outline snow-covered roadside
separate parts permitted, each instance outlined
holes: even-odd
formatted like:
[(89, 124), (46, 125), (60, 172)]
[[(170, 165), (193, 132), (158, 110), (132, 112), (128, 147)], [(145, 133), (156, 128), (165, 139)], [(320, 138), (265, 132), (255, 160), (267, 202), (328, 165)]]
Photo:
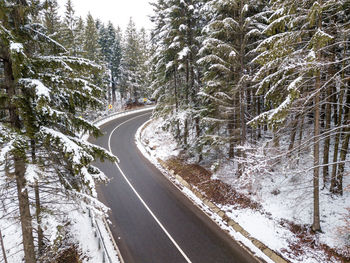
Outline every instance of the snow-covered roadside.
[(274, 261), (269, 258), (248, 239), (238, 232), (237, 232), (222, 219), (219, 215), (215, 213), (200, 199), (189, 189), (182, 186), (180, 182), (173, 176), (159, 163), (158, 159), (165, 159), (173, 156), (177, 156), (180, 152), (171, 134), (167, 132), (158, 130), (162, 125), (159, 121), (150, 120), (140, 127), (136, 133), (135, 139), (137, 146), (144, 156), (149, 160), (175, 185), (197, 206), (203, 211), (217, 224), (224, 230), (228, 232), (235, 240), (242, 243), (245, 247), (249, 249), (249, 253), (253, 253), (254, 255), (268, 263), (273, 263)]
[[(60, 214), (52, 215), (46, 214), (43, 216), (41, 225), (45, 232), (45, 236), (49, 239), (50, 243), (54, 244), (56, 239), (64, 238), (70, 245), (74, 245), (79, 244), (78, 250), (84, 257), (83, 262), (99, 262), (116, 263), (120, 262), (108, 234), (101, 217), (94, 218), (89, 216), (88, 207), (84, 205), (71, 204), (71, 200), (66, 199), (62, 196), (55, 197), (51, 196), (45, 201), (52, 203), (49, 207), (53, 211), (59, 211), (54, 207), (59, 207)], [(13, 218), (17, 212), (11, 212), (14, 214), (7, 219), (7, 215), (0, 213), (0, 225), (8, 263), (15, 263), (24, 262), (23, 257), (22, 239), (21, 228), (19, 220)], [(2, 200), (5, 207), (11, 207), (10, 200)], [(109, 255), (105, 254), (105, 262), (103, 259), (103, 242)], [(99, 230), (104, 241), (99, 244)], [(1, 258), (3, 258), (2, 251), (0, 251)], [(31, 214), (36, 214), (33, 209)], [(36, 228), (34, 220), (33, 227)]]
[[(231, 218), (245, 229), (251, 235), (292, 262), (302, 262), (310, 263), (341, 262), (333, 258), (329, 258), (324, 251), (311, 248), (300, 243), (297, 234), (291, 230), (288, 222), (295, 222), (301, 224), (305, 224), (310, 223), (310, 213), (307, 209), (303, 208), (301, 204), (306, 205), (299, 200), (309, 194), (307, 190), (299, 181), (299, 193), (295, 193), (295, 186), (282, 194), (278, 193), (276, 199), (276, 192), (272, 190), (277, 186), (288, 187), (287, 181), (284, 175), (279, 177), (277, 173), (274, 181), (262, 187), (264, 191), (253, 199), (262, 205), (263, 213), (250, 208), (243, 208), (233, 205), (225, 205), (215, 204)], [(169, 172), (165, 171), (159, 163), (157, 159), (166, 160), (173, 156), (178, 156), (180, 152), (171, 134), (166, 132), (161, 129), (163, 122), (160, 120), (155, 120), (147, 123), (144, 127), (139, 129), (136, 139), (138, 146), (145, 156), (159, 168), (173, 181), (176, 183), (175, 178)], [(324, 232), (309, 242), (321, 242), (326, 244), (330, 247), (336, 249), (339, 244), (345, 244), (339, 241), (340, 236), (337, 227), (343, 223), (341, 216), (344, 203), (349, 199), (348, 192), (340, 199), (334, 200), (331, 205), (327, 205), (326, 199), (321, 203), (325, 204), (322, 209), (322, 213), (323, 217), (322, 222)], [(234, 186), (239, 182), (228, 181), (234, 177), (230, 175), (230, 171), (234, 171), (234, 167), (226, 165), (222, 165), (220, 169), (213, 174), (212, 179), (218, 179), (226, 182)], [(186, 188), (183, 188), (186, 195), (190, 197), (198, 206), (203, 207), (203, 205), (194, 193)], [(215, 214), (210, 216), (224, 229), (227, 230), (227, 226), (220, 217)], [(249, 240), (242, 241), (247, 247), (251, 248)], [(232, 236), (236, 239), (234, 235), (235, 231), (228, 230)], [(297, 217), (302, 219), (304, 221), (296, 221)], [(323, 199), (323, 194), (321, 194), (321, 202)], [(280, 223), (286, 221), (285, 225)], [(281, 192), (285, 190), (280, 188)], [(313, 238), (314, 234), (309, 236)]]

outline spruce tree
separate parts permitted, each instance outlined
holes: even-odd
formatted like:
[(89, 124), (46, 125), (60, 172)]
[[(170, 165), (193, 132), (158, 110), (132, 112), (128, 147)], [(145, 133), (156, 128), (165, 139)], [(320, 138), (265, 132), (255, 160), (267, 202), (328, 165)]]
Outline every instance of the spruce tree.
[[(4, 80), (0, 87), (0, 105), (1, 110), (0, 129), (0, 143), (7, 167), (15, 173), (7, 179), (16, 181), (18, 202), (24, 249), (25, 261), (31, 263), (37, 262), (39, 258), (35, 255), (33, 234), (32, 217), (30, 207), (29, 191), (35, 188), (35, 196), (40, 193), (40, 188), (36, 185), (49, 184), (54, 180), (48, 178), (54, 178), (55, 186), (59, 182), (61, 192), (70, 200), (74, 199), (100, 207), (96, 199), (95, 181), (106, 179), (102, 172), (91, 164), (97, 158), (115, 160), (112, 156), (99, 147), (90, 144), (79, 139), (79, 133), (88, 132), (96, 136), (100, 133), (98, 129), (88, 121), (80, 117), (80, 112), (95, 109), (101, 105), (101, 99), (104, 89), (96, 85), (100, 81), (94, 77), (103, 74), (101, 67), (88, 60), (79, 58), (62, 55), (65, 50), (62, 46), (48, 36), (37, 30), (38, 24), (33, 24), (30, 18), (31, 6), (25, 1), (9, 1), (6, 4), (0, 1), (0, 14), (2, 22), (0, 28), (0, 50), (1, 64), (4, 69)], [(42, 212), (37, 206), (37, 213)], [(28, 170), (28, 166), (36, 168)], [(37, 219), (41, 216), (37, 214)]]
[(112, 98), (113, 104), (116, 100), (116, 88), (119, 81), (120, 75), (121, 52), (120, 39), (117, 35), (116, 30), (111, 22), (109, 22), (106, 28), (102, 23), (99, 30), (99, 43), (101, 47), (101, 52), (108, 69), (110, 70), (110, 78)]
[(51, 38), (57, 41), (58, 40), (60, 39), (60, 34), (59, 36), (60, 28), (60, 18), (58, 14), (58, 5), (57, 0), (45, 0), (44, 3), (44, 16), (43, 21), (46, 28), (47, 35)]
[[(198, 104), (197, 93), (199, 90), (199, 69), (196, 64), (199, 45), (197, 38), (199, 34), (199, 14), (198, 9), (200, 5), (200, 1), (158, 1), (155, 5), (156, 16), (152, 18), (157, 25), (153, 33), (152, 40), (156, 42), (161, 43), (155, 51), (153, 58), (156, 68), (156, 74), (152, 84), (155, 94), (159, 97), (157, 110), (159, 114), (164, 115), (172, 111), (172, 115), (169, 119), (169, 128), (175, 132), (175, 137), (182, 140), (182, 144), (188, 148), (190, 144), (189, 132), (194, 126), (196, 131), (196, 137), (199, 137), (200, 129), (198, 114)], [(182, 129), (183, 133), (179, 134)]]
[[(208, 17), (208, 21), (203, 30), (204, 35), (202, 37), (203, 45), (200, 51), (201, 56), (199, 63), (205, 67), (203, 75), (203, 80), (205, 84), (201, 91), (201, 95), (203, 98), (203, 113), (204, 124), (206, 128), (201, 140), (204, 145), (214, 146), (219, 149), (228, 144), (228, 156), (231, 158), (235, 156), (239, 158), (244, 158), (244, 154), (241, 149), (247, 140), (246, 115), (251, 108), (247, 101), (255, 101), (254, 91), (248, 88), (251, 76), (246, 73), (253, 71), (253, 66), (250, 62), (252, 58), (252, 49), (262, 34), (260, 29), (264, 27), (263, 23), (262, 14), (263, 5), (262, 1), (237, 1), (225, 2), (214, 0), (208, 2), (202, 9), (203, 16)], [(240, 173), (242, 173), (242, 167), (239, 167)]]
[(121, 84), (125, 95), (131, 99), (135, 102), (139, 99), (141, 94), (140, 89), (140, 85), (138, 71), (140, 55), (140, 50), (137, 31), (134, 21), (130, 18), (129, 22), (124, 35), (123, 52), (121, 63), (122, 71)]
[(73, 56), (77, 56), (78, 54), (77, 37), (77, 18), (75, 17), (75, 13), (72, 2), (71, 0), (67, 0), (67, 1), (65, 5), (65, 12), (63, 20), (61, 32), (62, 38), (62, 43), (69, 52), (69, 54)]
[(77, 21), (76, 32), (76, 45), (77, 51), (76, 55), (80, 57), (84, 57), (84, 51), (85, 33), (85, 25), (84, 21), (82, 17), (79, 17)]
[[(277, 1), (273, 5), (274, 12), (270, 18), (269, 25), (264, 32), (270, 37), (260, 43), (257, 49), (260, 53), (254, 61), (263, 64), (255, 77), (255, 81), (260, 81), (258, 91), (263, 94), (271, 109), (256, 117), (253, 122), (265, 121), (273, 128), (278, 128), (285, 124), (292, 109), (301, 105), (311, 104), (312, 120), (314, 124), (313, 151), (314, 162), (313, 166), (314, 216), (312, 227), (314, 231), (320, 231), (320, 206), (319, 202), (320, 170), (321, 111), (324, 103), (321, 99), (327, 86), (322, 80), (326, 78), (327, 67), (325, 61), (325, 50), (334, 37), (325, 31), (324, 25), (326, 10), (338, 4), (334, 2), (313, 1), (313, 3), (305, 1), (301, 3), (292, 0), (281, 2)], [(310, 108), (299, 108), (304, 116), (310, 112)]]
[(84, 42), (83, 46), (84, 52), (84, 57), (90, 60), (97, 62), (101, 60), (101, 53), (100, 55), (101, 50), (100, 46), (98, 42), (98, 32), (96, 26), (95, 21), (91, 14), (89, 13), (86, 20), (86, 24), (84, 32)]

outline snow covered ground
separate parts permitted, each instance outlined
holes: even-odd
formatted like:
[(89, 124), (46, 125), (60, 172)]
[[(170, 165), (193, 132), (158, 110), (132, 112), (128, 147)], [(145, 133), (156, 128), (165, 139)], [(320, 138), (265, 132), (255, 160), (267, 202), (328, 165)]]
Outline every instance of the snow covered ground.
[[(103, 254), (105, 253), (105, 262), (119, 262), (117, 254), (110, 239), (101, 217), (96, 216), (96, 218), (89, 216), (88, 207), (81, 204), (75, 204), (61, 196), (55, 197), (51, 197), (45, 202), (52, 202), (52, 205), (45, 205), (53, 211), (58, 211), (58, 205), (60, 213), (54, 214), (49, 214), (45, 213), (41, 224), (46, 236), (51, 244), (55, 244), (56, 239), (65, 238), (69, 244), (79, 245), (79, 251), (84, 257), (83, 262), (103, 262)], [(24, 258), (22, 243), (21, 228), (17, 211), (13, 211), (14, 208), (13, 203), (18, 202), (7, 198), (2, 200), (2, 208), (6, 207), (6, 210), (0, 209), (0, 227), (2, 235), (8, 263), (15, 263), (24, 262)], [(102, 237), (103, 241), (99, 244), (99, 237)], [(104, 242), (106, 249), (102, 248)], [(36, 237), (36, 230), (33, 235)], [(35, 214), (34, 209), (31, 214)], [(107, 255), (104, 251), (109, 251)], [(35, 223), (32, 227), (36, 228)], [(2, 250), (0, 254), (2, 257)], [(3, 262), (1, 258), (0, 262)]]
[[(349, 234), (340, 229), (345, 226), (345, 219), (348, 214), (347, 209), (350, 205), (350, 192), (346, 191), (342, 197), (330, 197), (329, 189), (323, 189), (320, 194), (321, 214), (321, 226), (323, 232), (316, 235), (306, 231), (302, 232), (302, 228), (307, 230), (312, 223), (312, 204), (313, 200), (312, 183), (312, 170), (308, 171), (304, 167), (309, 167), (313, 157), (309, 151), (300, 156), (299, 161), (284, 160), (273, 170), (266, 174), (251, 174), (239, 179), (235, 174), (236, 167), (228, 161), (222, 162), (218, 168), (212, 164), (213, 172), (212, 179), (218, 179), (230, 185), (237, 191), (244, 194), (261, 205), (260, 209), (256, 210), (235, 205), (224, 205), (216, 203), (231, 218), (237, 222), (254, 237), (292, 262), (314, 263), (325, 262), (342, 262), (338, 260), (327, 256), (326, 252), (318, 247), (319, 244), (324, 244), (341, 254), (350, 253), (349, 247), (350, 245)], [(177, 145), (171, 134), (162, 129), (163, 121), (158, 119), (148, 123), (142, 133), (137, 135), (139, 141), (138, 145), (154, 164), (160, 167), (156, 158), (166, 160), (173, 156), (178, 156), (181, 150)], [(188, 189), (183, 191), (198, 204), (200, 203)], [(345, 176), (344, 185), (350, 185), (350, 176)], [(257, 161), (260, 169), (264, 170), (262, 159)], [(301, 234), (308, 243), (300, 243)], [(243, 239), (243, 243), (250, 247), (249, 241)], [(234, 231), (230, 230), (231, 235), (236, 238)], [(225, 230), (227, 225), (219, 223)], [(222, 218), (212, 218), (219, 222)]]

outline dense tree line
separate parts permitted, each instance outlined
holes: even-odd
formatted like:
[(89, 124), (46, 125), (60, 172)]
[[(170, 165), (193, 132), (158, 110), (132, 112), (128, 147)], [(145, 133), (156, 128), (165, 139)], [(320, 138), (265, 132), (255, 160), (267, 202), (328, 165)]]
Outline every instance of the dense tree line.
[(85, 58), (91, 60), (104, 67), (107, 74), (103, 79), (108, 85), (108, 100), (112, 103), (116, 103), (116, 93), (120, 91), (122, 98), (136, 100), (147, 93), (145, 78), (140, 76), (147, 76), (147, 69), (144, 62), (148, 60), (148, 37), (144, 29), (137, 30), (135, 25), (131, 18), (128, 26), (123, 34), (120, 28), (115, 26), (109, 21), (106, 25), (98, 19), (96, 19), (89, 13), (85, 19), (75, 16), (74, 3), (72, 0), (67, 0), (65, 7), (65, 12), (62, 18), (58, 15), (59, 7), (56, 0), (46, 0), (42, 2), (43, 8), (41, 20), (47, 30), (48, 36), (61, 44), (66, 48), (70, 55)]
[[(154, 68), (151, 87), (158, 102), (156, 112), (160, 116), (167, 116), (167, 127), (187, 152), (201, 161), (204, 156), (217, 160), (226, 159), (236, 163), (237, 177), (247, 174), (247, 169), (260, 142), (271, 136), (271, 142), (265, 147), (264, 154), (269, 158), (275, 157), (275, 163), (280, 163), (281, 158), (294, 159), (301, 158), (311, 150), (313, 157), (313, 166), (304, 168), (313, 170), (314, 211), (313, 230), (320, 231), (319, 194), (320, 187), (327, 188), (334, 195), (343, 195), (343, 183), (350, 137), (349, 123), (350, 111), (349, 29), (350, 2), (346, 0), (337, 1), (323, 0), (311, 1), (281, 0), (267, 1), (235, 0), (231, 1), (217, 0), (159, 0), (153, 4), (155, 13), (152, 19), (155, 24), (152, 36), (154, 47), (152, 61)], [(288, 146), (280, 142), (287, 139)], [(312, 137), (305, 131), (313, 131)]]
[[(47, 237), (46, 224), (51, 217), (65, 213), (64, 203), (84, 204), (92, 208), (97, 213), (106, 213), (105, 207), (96, 199), (95, 182), (106, 181), (105, 175), (92, 163), (98, 159), (115, 159), (110, 154), (101, 148), (80, 139), (80, 134), (87, 133), (96, 136), (100, 135), (99, 129), (82, 117), (91, 112), (95, 112), (105, 107), (106, 100), (115, 101), (117, 90), (126, 98), (137, 99), (145, 93), (143, 85), (145, 80), (138, 77), (146, 74), (146, 69), (140, 66), (147, 58), (146, 44), (147, 40), (145, 33), (137, 34), (132, 20), (124, 39), (119, 28), (115, 28), (110, 22), (106, 25), (95, 19), (89, 14), (86, 19), (76, 17), (72, 1), (67, 0), (64, 17), (58, 15), (57, 0), (8, 0), (0, 2), (0, 187), (1, 207), (3, 218), (19, 219), (22, 229), (24, 260), (29, 263), (51, 261), (64, 247), (67, 237), (65, 227), (58, 229), (54, 240)], [(130, 45), (135, 45), (137, 50), (128, 51)], [(60, 216), (56, 221), (63, 223)]]

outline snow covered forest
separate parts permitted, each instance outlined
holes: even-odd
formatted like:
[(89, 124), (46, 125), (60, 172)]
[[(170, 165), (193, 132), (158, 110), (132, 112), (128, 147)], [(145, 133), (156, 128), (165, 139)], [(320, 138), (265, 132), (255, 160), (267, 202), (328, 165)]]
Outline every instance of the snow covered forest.
[[(151, 74), (153, 95), (157, 98), (156, 116), (164, 118), (164, 128), (171, 132), (178, 143), (185, 159), (211, 168), (214, 173), (223, 174), (220, 179), (228, 181), (236, 188), (250, 196), (261, 197), (265, 191), (271, 191), (271, 196), (295, 197), (288, 204), (284, 204), (285, 210), (298, 211), (287, 219), (311, 230), (315, 237), (314, 241), (319, 245), (318, 233), (335, 234), (342, 240), (338, 247), (341, 254), (349, 256), (350, 218), (349, 180), (350, 94), (350, 48), (350, 0), (335, 1), (255, 0), (188, 0), (159, 0), (154, 5), (155, 14), (152, 18), (155, 25), (152, 36), (153, 51), (151, 59), (153, 70)], [(337, 247), (332, 241), (329, 246)]]
[(326, 247), (331, 259), (333, 255), (345, 259), (350, 257), (350, 174), (348, 153), (350, 137), (350, 0), (155, 0), (152, 4), (154, 12), (151, 18), (154, 27), (149, 34), (145, 29), (138, 30), (131, 18), (125, 32), (111, 22), (106, 24), (89, 14), (86, 18), (75, 16), (74, 0), (67, 0), (64, 15), (58, 15), (59, 7), (56, 0), (0, 0), (0, 231), (10, 233), (20, 231), (21, 241), (12, 241), (9, 257), (29, 263), (66, 260), (61, 256), (84, 257), (70, 232), (70, 211), (89, 208), (97, 215), (103, 215), (108, 209), (97, 200), (95, 182), (107, 182), (106, 176), (92, 164), (97, 159), (116, 160), (110, 153), (81, 139), (82, 134), (102, 135), (92, 121), (98, 116), (106, 113), (109, 104), (118, 109), (128, 102), (137, 103), (143, 97), (154, 98), (157, 102), (153, 117), (163, 120), (158, 124), (173, 135), (182, 159), (210, 169), (220, 180), (229, 182), (241, 192), (255, 200), (266, 198), (270, 203), (276, 198), (285, 203), (275, 210), (281, 210), (281, 219), (311, 235), (312, 239), (304, 241), (309, 245)]
[(95, 182), (106, 182), (108, 178), (92, 163), (98, 159), (116, 160), (113, 156), (104, 150), (81, 139), (81, 135), (85, 133), (95, 136), (101, 135), (99, 130), (91, 121), (100, 113), (106, 112), (109, 104), (115, 105), (129, 99), (136, 100), (145, 93), (144, 88), (146, 80), (147, 36), (144, 29), (138, 30), (131, 19), (123, 37), (120, 29), (111, 23), (105, 24), (89, 15), (85, 18), (75, 16), (74, 6), (70, 0), (66, 2), (64, 14), (61, 18), (58, 14), (59, 7), (56, 0), (8, 0), (0, 2), (0, 180), (0, 231), (5, 238), (1, 262), (7, 258), (10, 262), (61, 262), (81, 260), (87, 255), (82, 254), (81, 247), (86, 240), (77, 240), (73, 233), (76, 226), (72, 222), (78, 219), (79, 214), (86, 214), (87, 209), (97, 216), (105, 214), (108, 209), (97, 200)]

